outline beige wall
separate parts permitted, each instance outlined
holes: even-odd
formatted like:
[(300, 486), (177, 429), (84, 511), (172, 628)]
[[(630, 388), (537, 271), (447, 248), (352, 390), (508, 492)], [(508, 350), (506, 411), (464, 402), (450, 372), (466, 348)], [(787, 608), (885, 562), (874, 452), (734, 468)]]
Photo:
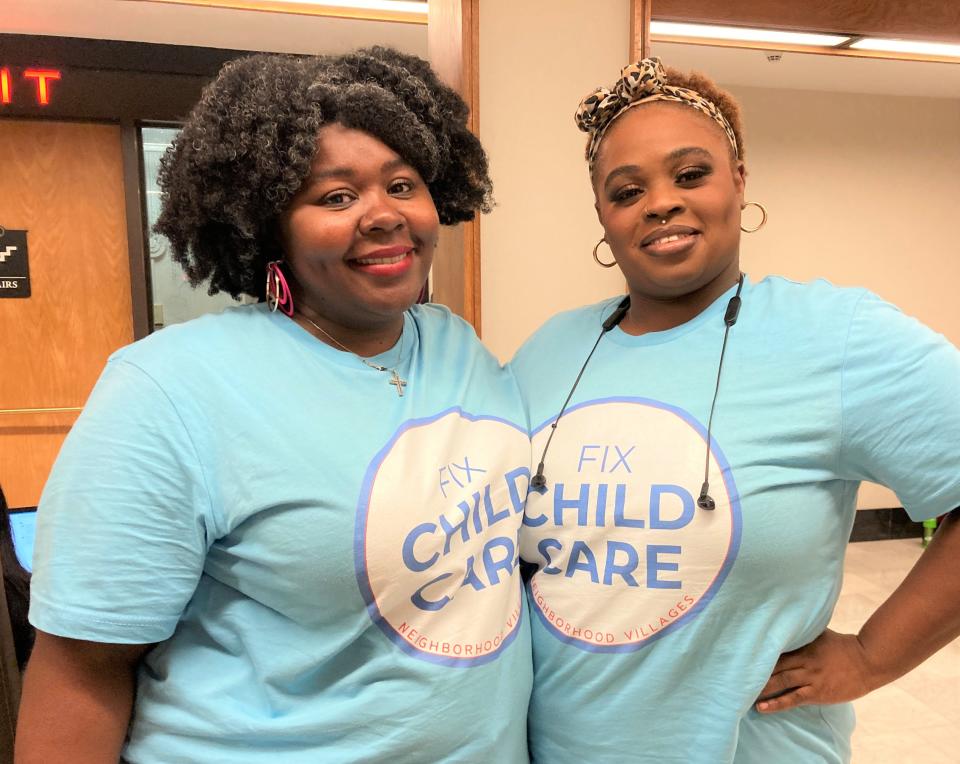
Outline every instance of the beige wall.
[[(730, 87), (742, 101), (747, 129), (748, 198), (764, 202), (771, 219), (764, 231), (743, 238), (743, 267), (755, 280), (773, 272), (801, 280), (823, 276), (840, 285), (864, 285), (960, 344), (960, 100)], [(617, 271), (603, 271), (590, 260), (590, 249), (602, 233), (594, 215), (582, 154), (582, 140), (570, 117), (582, 90), (612, 80), (625, 57), (611, 46), (588, 40), (581, 48), (598, 50), (586, 73), (570, 58), (559, 63), (560, 77), (537, 92), (529, 81), (521, 88), (506, 88), (511, 70), (508, 55), (481, 72), (496, 71), (495, 87), (481, 79), (481, 132), (492, 159), (499, 209), (483, 222), (483, 329), (485, 342), (501, 359), (508, 359), (526, 336), (555, 311), (614, 294), (623, 288)], [(491, 109), (508, 109), (513, 99), (534, 100), (543, 111), (527, 105), (515, 125), (489, 120)], [(861, 492), (860, 507), (887, 507), (899, 504), (888, 490), (866, 485)], [(481, 38), (514, 44), (502, 30), (481, 30)], [(577, 28), (579, 22), (566, 19), (556, 33)], [(572, 42), (562, 38), (559, 50)]]
[(743, 268), (756, 279), (772, 272), (802, 280), (823, 276), (838, 284), (867, 286), (960, 345), (960, 238), (956, 232), (960, 207), (960, 98), (953, 100), (775, 90), (733, 87), (742, 104), (747, 128), (746, 149), (749, 171), (746, 197), (763, 202), (770, 212), (770, 222), (764, 231), (742, 239)]
[(616, 76), (629, 54), (629, 0), (569, 0), (559, 3), (548, 0), (483, 0), (480, 18), (480, 135), (489, 156), (498, 207), (481, 221), (482, 265), (482, 332), (485, 343), (504, 361), (551, 313), (600, 299), (624, 288), (618, 270), (602, 271), (591, 260), (591, 250), (603, 233), (593, 211), (593, 199), (583, 158), (584, 136), (575, 127), (572, 116), (581, 98), (592, 88)]
[[(756, 279), (773, 272), (803, 281), (822, 276), (838, 284), (866, 286), (960, 345), (960, 237), (956, 234), (960, 202), (960, 100), (932, 99), (733, 87), (743, 106), (747, 133), (748, 198), (762, 201), (770, 212), (770, 224), (761, 232), (743, 238), (742, 267)], [(859, 495), (860, 508), (900, 506), (892, 491), (865, 483)]]

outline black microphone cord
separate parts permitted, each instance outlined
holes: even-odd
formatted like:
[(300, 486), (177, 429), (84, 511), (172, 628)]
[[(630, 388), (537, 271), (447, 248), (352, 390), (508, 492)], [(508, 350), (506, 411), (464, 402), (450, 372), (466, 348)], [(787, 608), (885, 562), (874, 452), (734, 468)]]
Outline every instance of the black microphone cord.
[(729, 302), (724, 317), (725, 328), (720, 357), (717, 370), (716, 383), (709, 414), (706, 441), (707, 446), (705, 456), (704, 479), (697, 502), (698, 507), (707, 510), (715, 509), (715, 502), (709, 495), (709, 465), (711, 449), (711, 441), (712, 425), (719, 389), (725, 353), (731, 327), (736, 323), (741, 305), (740, 295), (744, 280), (744, 276), (741, 272), (736, 293)]
[[(719, 390), (724, 360), (731, 328), (737, 321), (742, 302), (740, 295), (743, 287), (745, 276), (740, 273), (735, 295), (729, 300), (724, 317), (725, 328), (717, 374), (708, 420), (704, 474), (704, 478), (696, 505), (705, 510), (715, 510), (715, 502), (709, 495), (709, 470), (713, 421)], [(571, 400), (584, 373), (603, 336), (620, 323), (626, 315), (630, 306), (630, 297), (626, 296), (618, 305), (616, 310), (603, 322), (601, 332), (589, 353), (576, 378), (572, 387), (551, 427), (551, 431), (542, 453), (536, 473), (531, 479), (530, 488), (537, 491), (546, 487), (546, 479), (544, 473), (545, 458), (559, 422)]]
[(587, 367), (603, 336), (620, 323), (626, 315), (630, 306), (630, 297), (626, 296), (618, 305), (616, 310), (603, 322), (601, 332), (581, 368), (567, 397), (562, 406), (560, 411), (551, 426), (551, 431), (541, 456), (536, 473), (531, 480), (531, 488), (537, 490), (545, 487), (546, 481), (544, 474), (544, 463), (546, 455), (560, 419), (563, 415)]

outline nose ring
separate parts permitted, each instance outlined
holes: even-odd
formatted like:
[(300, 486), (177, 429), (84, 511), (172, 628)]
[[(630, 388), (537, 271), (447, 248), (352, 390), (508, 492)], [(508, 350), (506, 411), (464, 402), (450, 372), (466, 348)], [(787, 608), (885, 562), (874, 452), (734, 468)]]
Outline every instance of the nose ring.
[(667, 222), (666, 218), (665, 218), (658, 214), (650, 212), (646, 207), (643, 212), (644, 217), (660, 218), (660, 224), (664, 226)]

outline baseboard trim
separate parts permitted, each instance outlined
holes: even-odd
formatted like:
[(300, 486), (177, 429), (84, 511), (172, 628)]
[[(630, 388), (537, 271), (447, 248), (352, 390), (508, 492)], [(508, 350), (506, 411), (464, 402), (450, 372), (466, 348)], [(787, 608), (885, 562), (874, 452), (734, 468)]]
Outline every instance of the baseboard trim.
[(888, 508), (886, 509), (863, 509), (856, 511), (850, 538), (850, 542), (914, 538), (921, 538), (923, 534), (922, 524), (912, 520), (903, 508)]

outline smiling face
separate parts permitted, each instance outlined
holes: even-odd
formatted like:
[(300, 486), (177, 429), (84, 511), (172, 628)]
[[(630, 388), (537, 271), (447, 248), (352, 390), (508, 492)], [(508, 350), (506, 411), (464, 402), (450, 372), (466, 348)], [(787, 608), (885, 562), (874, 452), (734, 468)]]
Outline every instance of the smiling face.
[(703, 309), (735, 282), (739, 274), (740, 211), (743, 204), (744, 164), (731, 157), (731, 145), (722, 130), (711, 119), (687, 106), (654, 102), (631, 109), (612, 124), (603, 139), (593, 175), (597, 213), (612, 251), (628, 283), (633, 302), (688, 302)]
[(367, 133), (333, 124), (321, 128), (310, 175), (279, 219), (281, 245), (292, 277), (291, 287), (297, 310), (340, 337), (399, 326), (402, 313), (416, 301), (430, 270), (439, 230), (437, 211), (427, 187), (415, 169), (382, 142)]

